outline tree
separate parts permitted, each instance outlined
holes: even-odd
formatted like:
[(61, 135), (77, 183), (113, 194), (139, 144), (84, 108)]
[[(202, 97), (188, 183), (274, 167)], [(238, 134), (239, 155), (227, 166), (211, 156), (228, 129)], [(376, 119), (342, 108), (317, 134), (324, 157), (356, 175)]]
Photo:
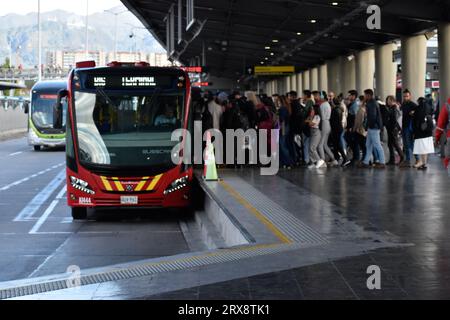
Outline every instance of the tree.
[(6, 57), (4, 62), (1, 66), (1, 68), (11, 68), (11, 62), (9, 58), (10, 57)]

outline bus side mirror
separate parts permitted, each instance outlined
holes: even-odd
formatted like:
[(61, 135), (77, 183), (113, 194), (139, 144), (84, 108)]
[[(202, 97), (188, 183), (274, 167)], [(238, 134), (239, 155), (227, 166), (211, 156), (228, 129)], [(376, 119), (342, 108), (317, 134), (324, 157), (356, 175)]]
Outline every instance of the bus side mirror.
[(55, 104), (53, 112), (53, 127), (56, 129), (62, 129), (63, 125), (63, 108), (62, 99), (68, 96), (68, 91), (64, 89), (58, 92), (56, 104)]
[(29, 113), (29, 102), (27, 101), (25, 101), (23, 106), (24, 110), (24, 113), (27, 114)]

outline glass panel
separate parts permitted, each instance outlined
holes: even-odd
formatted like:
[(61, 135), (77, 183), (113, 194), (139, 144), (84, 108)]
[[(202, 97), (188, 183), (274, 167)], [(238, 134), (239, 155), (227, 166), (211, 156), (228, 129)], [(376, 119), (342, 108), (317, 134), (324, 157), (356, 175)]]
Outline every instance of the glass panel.
[(184, 96), (178, 92), (173, 94), (147, 94), (138, 95), (132, 92), (128, 95), (121, 92), (120, 94), (109, 91), (97, 90), (97, 93), (76, 92), (75, 99), (76, 120), (80, 154), (80, 160), (88, 164), (97, 165), (107, 165), (123, 167), (135, 167), (159, 165), (164, 166), (172, 166), (171, 151), (178, 142), (171, 141), (172, 131), (181, 128), (183, 116)]

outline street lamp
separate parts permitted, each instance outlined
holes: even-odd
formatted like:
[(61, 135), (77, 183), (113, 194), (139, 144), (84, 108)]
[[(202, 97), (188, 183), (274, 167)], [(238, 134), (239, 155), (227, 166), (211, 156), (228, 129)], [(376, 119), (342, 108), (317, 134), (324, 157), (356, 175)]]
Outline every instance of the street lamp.
[[(133, 39), (134, 37), (134, 52), (135, 58), (137, 55), (137, 37), (138, 39), (136, 32), (134, 31), (139, 29), (143, 30), (148, 28), (135, 26), (129, 23), (126, 24), (132, 27), (131, 32), (129, 36), (130, 39)], [(130, 47), (130, 54), (132, 50)], [(142, 37), (141, 39), (143, 39)]]
[(115, 16), (115, 24), (114, 43), (114, 60), (117, 60), (117, 51), (118, 25), (118, 16), (126, 12), (128, 12), (128, 10), (126, 10), (119, 12), (116, 13), (111, 11), (112, 10), (106, 10), (103, 12), (111, 14)]
[(89, 0), (86, 0), (86, 28), (85, 51), (85, 59), (88, 60), (89, 58), (89, 21)]
[(41, 20), (41, 2), (42, 1), (38, 0), (38, 81), (41, 81), (42, 79), (42, 39)]

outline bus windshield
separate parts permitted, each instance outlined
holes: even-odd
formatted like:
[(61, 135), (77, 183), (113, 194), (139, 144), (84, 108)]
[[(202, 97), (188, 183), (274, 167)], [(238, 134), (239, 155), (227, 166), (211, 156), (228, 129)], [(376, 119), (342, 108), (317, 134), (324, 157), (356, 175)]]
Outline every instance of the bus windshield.
[[(35, 126), (39, 129), (53, 129), (53, 112), (57, 97), (57, 94), (37, 94), (33, 99), (31, 109), (31, 118)], [(64, 102), (63, 115), (63, 126), (65, 126), (67, 106)]]
[(75, 96), (76, 124), (80, 161), (85, 164), (126, 168), (135, 167), (157, 166), (172, 167), (171, 152), (177, 142), (171, 141), (172, 131), (181, 128), (184, 110), (184, 94), (177, 90), (172, 93), (161, 94), (157, 92), (140, 94), (132, 91), (128, 92), (121, 91), (120, 94), (111, 90), (97, 89), (95, 93), (76, 91)]

